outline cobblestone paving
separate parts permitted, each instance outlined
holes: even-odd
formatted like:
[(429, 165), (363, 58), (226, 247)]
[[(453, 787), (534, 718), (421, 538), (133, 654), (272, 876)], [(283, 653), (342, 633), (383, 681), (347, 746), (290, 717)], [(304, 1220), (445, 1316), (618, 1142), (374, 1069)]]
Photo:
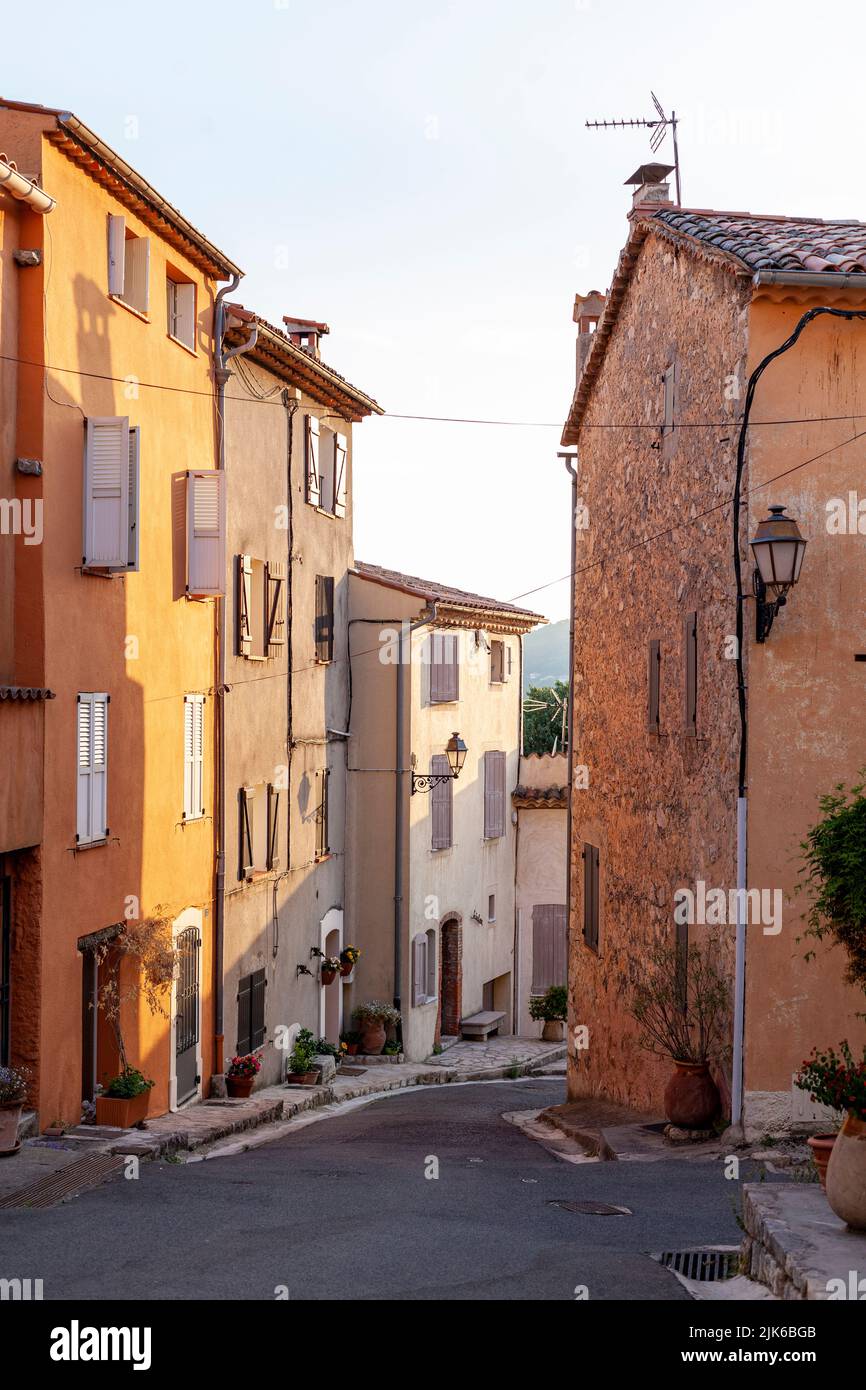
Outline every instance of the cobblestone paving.
[(500, 1068), (544, 1059), (549, 1054), (551, 1061), (562, 1052), (564, 1044), (545, 1042), (539, 1039), (527, 1039), (510, 1036), (497, 1036), (486, 1041), (463, 1040), (451, 1046), (441, 1054), (428, 1059), (427, 1065), (444, 1067), (459, 1073), (473, 1073), (486, 1068)]

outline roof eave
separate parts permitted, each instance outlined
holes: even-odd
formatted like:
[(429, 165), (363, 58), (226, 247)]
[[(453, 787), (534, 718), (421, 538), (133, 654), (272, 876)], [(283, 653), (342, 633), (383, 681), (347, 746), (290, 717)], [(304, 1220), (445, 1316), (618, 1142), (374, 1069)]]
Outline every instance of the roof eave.
[(280, 373), (282, 368), (286, 380), (291, 384), (299, 384), (309, 390), (309, 394), (315, 395), (310, 383), (319, 383), (331, 397), (324, 404), (342, 406), (355, 423), (370, 415), (384, 415), (385, 411), (377, 402), (298, 346), (292, 343), (264, 320), (252, 313), (249, 317), (258, 327), (258, 339), (253, 349), (245, 355), (267, 369)]

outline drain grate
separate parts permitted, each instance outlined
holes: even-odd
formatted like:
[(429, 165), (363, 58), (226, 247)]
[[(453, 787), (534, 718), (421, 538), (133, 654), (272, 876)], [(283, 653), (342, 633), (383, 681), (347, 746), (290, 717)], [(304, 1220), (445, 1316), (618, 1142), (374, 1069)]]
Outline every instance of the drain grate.
[(41, 1209), (52, 1206), (67, 1197), (78, 1195), (97, 1186), (108, 1177), (124, 1167), (124, 1156), (101, 1154), (89, 1154), (83, 1158), (75, 1161), (58, 1171), (36, 1181), (0, 1199), (0, 1209), (21, 1208)]
[(579, 1214), (607, 1216), (622, 1216), (634, 1214), (629, 1208), (600, 1202), (563, 1200), (551, 1200), (547, 1204), (572, 1213)]
[(739, 1250), (697, 1249), (687, 1251), (667, 1252), (654, 1256), (662, 1265), (689, 1279), (700, 1282), (715, 1282), (733, 1277), (738, 1272)]

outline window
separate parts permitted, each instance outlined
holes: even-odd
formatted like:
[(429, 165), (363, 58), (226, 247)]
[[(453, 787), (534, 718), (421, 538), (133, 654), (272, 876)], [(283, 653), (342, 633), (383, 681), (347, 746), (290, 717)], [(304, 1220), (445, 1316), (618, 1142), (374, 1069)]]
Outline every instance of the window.
[(237, 1001), (238, 1005), (238, 1026), (237, 1055), (247, 1055), (257, 1049), (264, 1043), (266, 1035), (265, 1022), (265, 994), (267, 983), (264, 969), (260, 969), (240, 979), (238, 987)]
[[(453, 841), (453, 780), (449, 775), (449, 780), (434, 784), (430, 793), (430, 805), (432, 828), (431, 849), (435, 851), (451, 848)], [(446, 755), (434, 755), (431, 759), (430, 768), (431, 774), (450, 774), (450, 766)]]
[(334, 649), (334, 580), (332, 576), (316, 576), (315, 661), (326, 663), (333, 661)]
[(130, 427), (128, 417), (98, 417), (86, 419), (83, 494), (83, 567), (128, 572), (139, 570), (140, 427)]
[(660, 640), (653, 639), (649, 642), (648, 663), (648, 701), (647, 724), (648, 730), (652, 733), (658, 734), (660, 730)]
[(414, 939), (412, 945), (412, 1005), (417, 1006), (433, 1002), (437, 996), (436, 955), (436, 931), (432, 928), (425, 933), (418, 934)]
[(698, 653), (697, 612), (687, 614), (684, 623), (685, 711), (685, 730), (687, 734), (697, 735), (698, 667)]
[(430, 703), (454, 702), (459, 698), (459, 635), (436, 631), (429, 638)]
[(285, 645), (285, 585), (287, 568), (285, 562), (264, 562), (247, 555), (237, 555), (236, 613), (237, 617), (237, 655), (259, 659), (272, 658), (280, 654)]
[(488, 895), (488, 910), (487, 917), (488, 923), (494, 923), (496, 919), (496, 912), (495, 907), (496, 905), (495, 894), (492, 893)]
[(141, 314), (147, 314), (149, 306), (149, 274), (150, 242), (148, 238), (136, 236), (126, 228), (125, 216), (109, 216), (109, 277), (109, 294)]
[(241, 788), (239, 794), (239, 817), (240, 847), (239, 878), (249, 880), (256, 874), (273, 870), (279, 867), (279, 834), (281, 791), (271, 784), (262, 784)]
[(490, 682), (496, 684), (504, 683), (510, 678), (512, 670), (512, 655), (511, 646), (502, 640), (492, 640), (490, 651)]
[(316, 859), (324, 859), (330, 854), (329, 827), (329, 787), (330, 769), (322, 769), (317, 774), (319, 793), (316, 815)]
[(345, 517), (347, 506), (348, 474), (348, 437), (321, 424), (316, 417), (309, 415), (305, 417), (305, 453), (306, 499), (310, 504), (338, 517)]
[(599, 848), (585, 842), (583, 846), (584, 880), (584, 915), (583, 932), (585, 944), (598, 952), (599, 937)]
[(484, 754), (484, 839), (501, 838), (505, 833), (505, 784), (506, 756), (504, 752), (489, 751)]
[(204, 815), (203, 794), (203, 753), (205, 696), (198, 694), (184, 696), (184, 801), (183, 820), (200, 819)]
[(170, 337), (190, 350), (195, 352), (196, 344), (196, 287), (194, 282), (187, 280), (178, 273), (169, 269), (167, 273), (167, 330)]
[(187, 575), (186, 590), (189, 596), (223, 595), (225, 591), (224, 567), (225, 563), (225, 474), (221, 471), (187, 471)]
[(77, 821), (76, 840), (79, 846), (101, 842), (108, 838), (107, 811), (107, 764), (108, 756), (107, 733), (109, 695), (105, 693), (78, 694), (77, 719), (77, 751), (78, 763), (77, 786)]
[(567, 983), (567, 921), (565, 905), (553, 904), (540, 904), (533, 907), (532, 916), (532, 975), (531, 994), (542, 995), (551, 987)]

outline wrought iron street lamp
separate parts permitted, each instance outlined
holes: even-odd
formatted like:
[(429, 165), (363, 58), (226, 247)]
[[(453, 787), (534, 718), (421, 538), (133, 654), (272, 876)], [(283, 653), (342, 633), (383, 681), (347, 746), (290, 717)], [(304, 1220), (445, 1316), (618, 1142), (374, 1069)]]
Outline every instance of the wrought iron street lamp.
[(449, 772), (417, 774), (413, 772), (411, 790), (412, 794), (419, 792), (428, 792), (435, 786), (450, 781), (456, 780), (464, 765), (467, 753), (467, 746), (458, 732), (454, 732), (446, 745), (445, 751), (449, 765)]
[(755, 536), (750, 543), (756, 563), (753, 579), (753, 586), (756, 599), (756, 639), (760, 644), (765, 641), (780, 610), (786, 603), (789, 589), (798, 581), (807, 542), (802, 536), (796, 521), (786, 515), (784, 506), (769, 506), (770, 515), (759, 523)]

